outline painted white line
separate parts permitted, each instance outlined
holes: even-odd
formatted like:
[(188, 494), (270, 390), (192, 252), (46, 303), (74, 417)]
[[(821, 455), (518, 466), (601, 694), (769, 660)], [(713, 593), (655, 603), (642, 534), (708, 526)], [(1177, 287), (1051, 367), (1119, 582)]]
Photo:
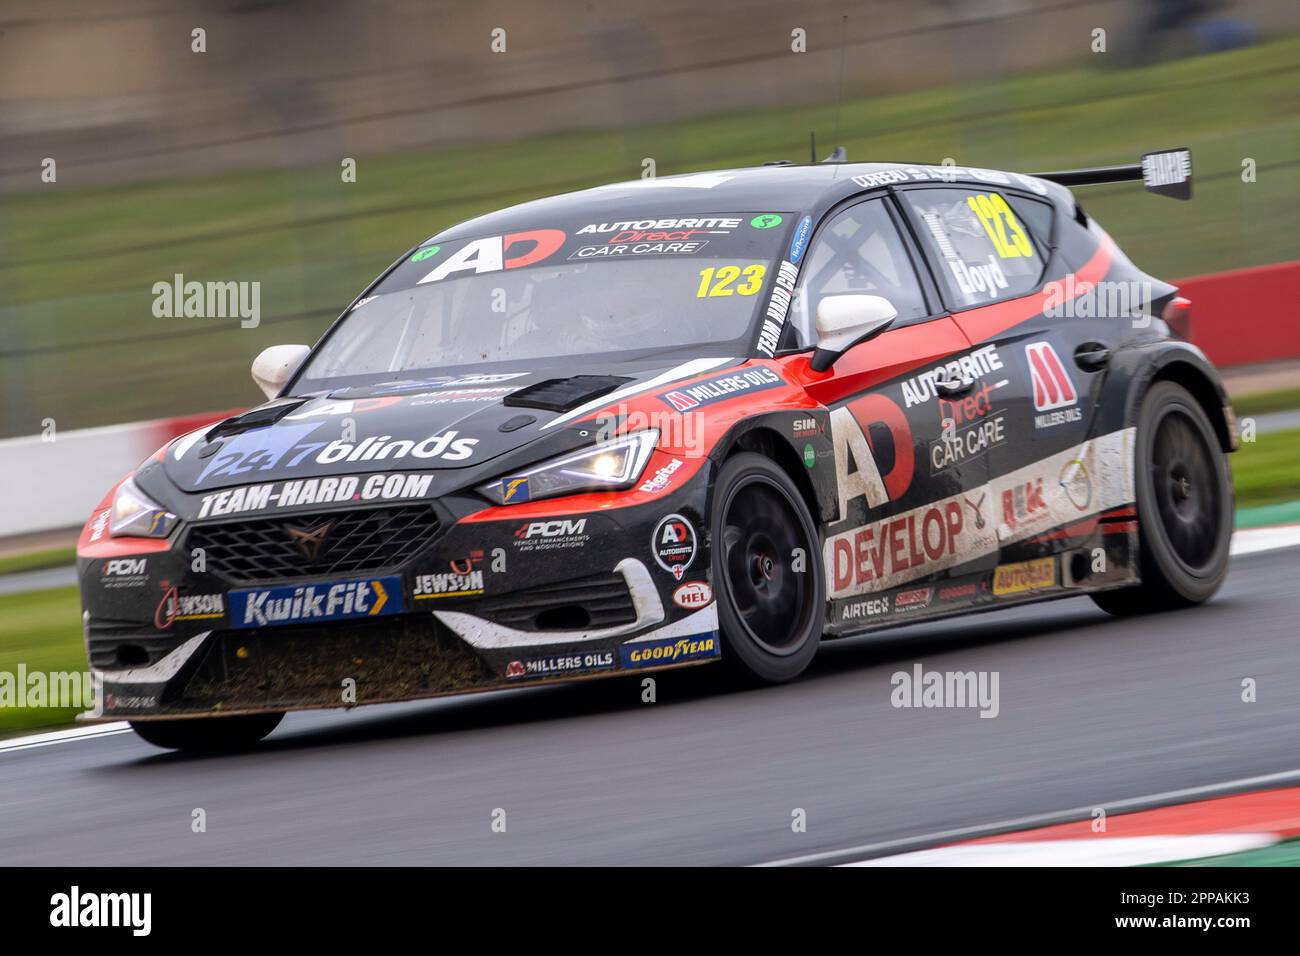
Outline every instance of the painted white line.
[(37, 748), (63, 743), (115, 735), (130, 732), (131, 728), (126, 721), (103, 724), (0, 740), (0, 753)]
[(1285, 525), (1239, 530), (1234, 533), (1230, 553), (1235, 556), (1273, 550), (1300, 545), (1300, 524)]
[(1184, 801), (1190, 798), (1214, 796), (1259, 789), (1276, 784), (1300, 782), (1300, 768), (1277, 773), (1239, 779), (1115, 801), (1099, 801), (1089, 806), (952, 829), (771, 861), (757, 866), (829, 865), (859, 861), (885, 855), (892, 850), (903, 852), (931, 848), (937, 845), (985, 836), (1089, 819), (1096, 808), (1103, 807), (1109, 815), (1128, 810), (1148, 809)]
[(1215, 833), (1207, 834), (1114, 837), (948, 846), (844, 864), (848, 867), (929, 867), (1114, 866), (1136, 866), (1221, 856), (1269, 846), (1281, 839), (1272, 833)]

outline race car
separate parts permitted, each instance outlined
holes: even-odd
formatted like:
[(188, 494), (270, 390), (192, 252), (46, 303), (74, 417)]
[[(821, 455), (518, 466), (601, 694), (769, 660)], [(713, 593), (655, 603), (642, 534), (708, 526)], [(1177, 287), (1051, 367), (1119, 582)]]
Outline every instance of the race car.
[(1083, 594), (1116, 615), (1203, 603), (1221, 585), (1227, 566), (1234, 497), (1226, 456), (1237, 444), (1235, 421), (1216, 370), (1190, 341), (1190, 305), (1173, 286), (1137, 269), (1067, 187), (1142, 180), (1152, 192), (1190, 198), (1191, 154), (1182, 148), (1149, 154), (1133, 165), (1032, 175), (958, 166), (894, 163), (775, 164), (617, 183), (515, 206), (453, 226), (411, 249), (366, 288), (315, 344), (269, 347), (252, 366), (267, 403), (172, 440), (107, 494), (87, 521), (77, 549), (88, 660), (102, 688), (92, 719), (126, 719), (145, 740), (166, 748), (246, 747), (269, 733), (289, 709), (343, 707), (722, 662), (755, 682), (788, 682), (803, 673), (822, 641), (943, 617)]

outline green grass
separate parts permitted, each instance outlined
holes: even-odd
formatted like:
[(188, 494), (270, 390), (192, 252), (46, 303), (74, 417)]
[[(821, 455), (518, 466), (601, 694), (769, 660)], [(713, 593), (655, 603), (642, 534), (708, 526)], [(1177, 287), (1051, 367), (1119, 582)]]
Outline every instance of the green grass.
[(74, 546), (47, 549), (0, 557), (0, 575), (70, 566), (74, 565), (76, 560), (76, 550)]
[[(21, 594), (0, 596), (0, 671), (17, 676), (20, 663), (26, 667), (27, 672), (84, 672), (87, 667), (80, 622), (80, 605), (76, 586)], [(0, 736), (69, 724), (79, 710), (71, 708), (22, 708), (10, 706), (0, 708)]]
[(1239, 508), (1252, 507), (1300, 499), (1300, 429), (1260, 434), (1255, 442), (1242, 443), (1240, 450), (1230, 457)]
[[(33, 434), (47, 416), (66, 429), (255, 403), (259, 398), (248, 377), (248, 363), (261, 348), (281, 341), (311, 342), (364, 284), (409, 246), (458, 220), (528, 199), (639, 175), (642, 157), (655, 157), (659, 174), (805, 158), (810, 129), (827, 148), (836, 123), (851, 159), (942, 161), (1027, 171), (1132, 161), (1151, 148), (1188, 144), (1196, 155), (1196, 200), (1184, 204), (1146, 195), (1135, 184), (1081, 190), (1082, 201), (1141, 267), (1166, 278), (1300, 257), (1300, 83), (1299, 36), (1231, 52), (1127, 71), (1082, 68), (846, 101), (838, 113), (831, 104), (716, 116), (614, 132), (566, 132), (517, 142), (359, 158), (357, 183), (342, 184), (334, 155), (314, 166), (78, 190), (65, 185), (4, 197), (0, 210), (4, 256), (0, 261), (0, 434)], [(180, 272), (190, 279), (261, 280), (263, 325), (243, 331), (233, 321), (153, 318), (151, 286)], [(1244, 185), (1238, 174), (1243, 156), (1259, 162), (1258, 182)]]
[(1239, 418), (1254, 415), (1300, 408), (1300, 387), (1251, 394), (1230, 400), (1233, 408)]

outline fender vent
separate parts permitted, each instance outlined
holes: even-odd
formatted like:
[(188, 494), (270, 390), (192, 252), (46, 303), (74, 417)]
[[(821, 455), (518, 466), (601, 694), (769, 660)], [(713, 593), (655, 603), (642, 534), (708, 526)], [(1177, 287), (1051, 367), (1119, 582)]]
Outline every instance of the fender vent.
[(486, 599), (475, 605), (474, 612), (507, 627), (527, 631), (597, 629), (631, 623), (637, 616), (625, 578), (618, 573), (605, 573), (588, 577), (536, 587), (495, 598)]

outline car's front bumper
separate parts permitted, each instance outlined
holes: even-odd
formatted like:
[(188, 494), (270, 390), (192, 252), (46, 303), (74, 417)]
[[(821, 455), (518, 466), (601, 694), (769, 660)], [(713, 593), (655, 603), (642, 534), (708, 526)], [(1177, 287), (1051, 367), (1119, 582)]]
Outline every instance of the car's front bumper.
[[(258, 582), (229, 577), (229, 560), (208, 563), (188, 545), (199, 538), (182, 528), (169, 550), (145, 555), (145, 566), (118, 563), (110, 574), (106, 562), (132, 559), (86, 556), (79, 558), (88, 657), (101, 689), (97, 707), (87, 719), (142, 719), (356, 706), (706, 662), (720, 656), (716, 607), (712, 602), (706, 514), (708, 467), (700, 467), (668, 493), (623, 507), (610, 495), (607, 508), (565, 514), (562, 500), (547, 514), (537, 507), (493, 510), (492, 519), (451, 521), (424, 548), (399, 564), (352, 573)], [(652, 540), (668, 519), (679, 519), (689, 528), (690, 550), (675, 557)]]

